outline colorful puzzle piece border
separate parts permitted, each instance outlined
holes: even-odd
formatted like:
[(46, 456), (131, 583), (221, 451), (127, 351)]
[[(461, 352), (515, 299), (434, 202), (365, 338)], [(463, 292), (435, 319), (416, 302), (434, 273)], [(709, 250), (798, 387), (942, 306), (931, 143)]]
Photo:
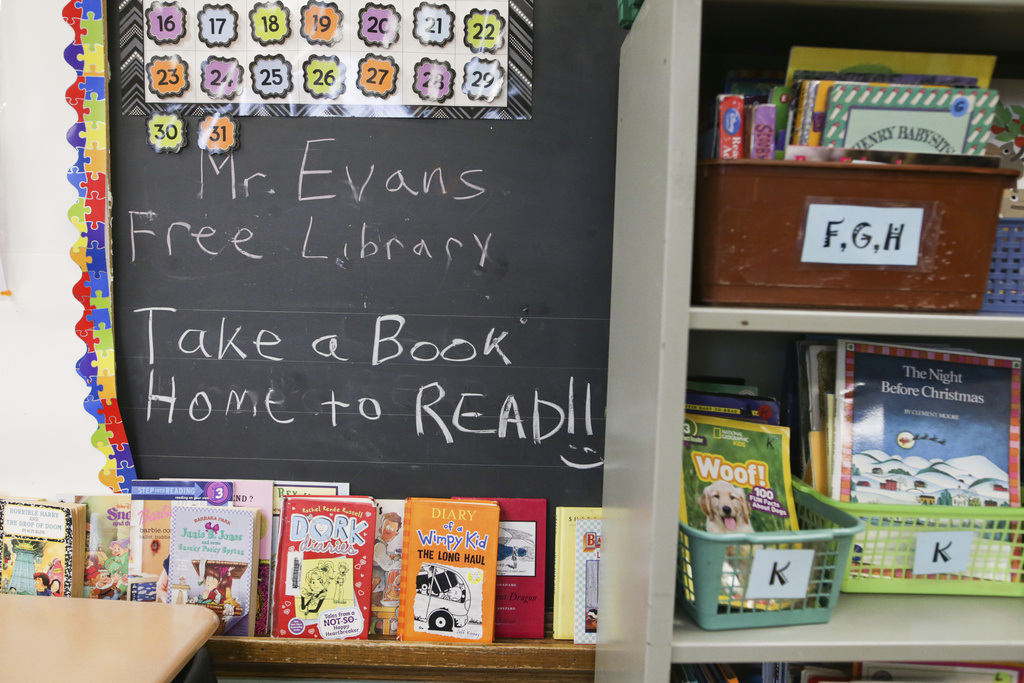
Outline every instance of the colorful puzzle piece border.
[(75, 368), (90, 390), (83, 407), (98, 423), (91, 440), (94, 447), (106, 455), (106, 461), (98, 474), (99, 481), (116, 493), (127, 492), (136, 476), (134, 463), (117, 402), (114, 368), (114, 345), (111, 284), (108, 264), (109, 242), (108, 230), (109, 203), (107, 170), (106, 65), (102, 0), (69, 0), (61, 15), (74, 31), (74, 41), (65, 49), (64, 59), (75, 72), (75, 79), (66, 92), (66, 99), (77, 115), (77, 122), (67, 131), (67, 141), (78, 153), (77, 162), (68, 170), (67, 179), (80, 195), (68, 212), (69, 218), (80, 234), (70, 253), (72, 259), (82, 270), (82, 276), (71, 292), (85, 309), (74, 330), (88, 348)]

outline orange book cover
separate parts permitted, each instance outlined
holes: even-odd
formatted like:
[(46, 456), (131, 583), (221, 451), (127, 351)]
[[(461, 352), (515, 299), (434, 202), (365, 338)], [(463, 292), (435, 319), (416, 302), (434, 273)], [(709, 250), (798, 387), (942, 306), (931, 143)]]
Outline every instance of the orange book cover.
[(497, 501), (409, 498), (406, 502), (403, 537), (398, 639), (413, 641), (462, 641), (488, 643), (493, 641), (499, 510)]

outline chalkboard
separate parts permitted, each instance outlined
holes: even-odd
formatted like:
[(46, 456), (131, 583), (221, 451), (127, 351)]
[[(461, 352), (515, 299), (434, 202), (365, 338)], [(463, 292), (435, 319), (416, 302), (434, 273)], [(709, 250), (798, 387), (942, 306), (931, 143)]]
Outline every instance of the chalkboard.
[(242, 143), (232, 155), (207, 155), (193, 142), (197, 119), (188, 119), (190, 143), (178, 154), (158, 154), (146, 145), (145, 116), (124, 115), (120, 107), (118, 39), (111, 37), (112, 261), (119, 406), (139, 477), (312, 479), (350, 482), (352, 492), (382, 497), (475, 495), (547, 498), (550, 505), (600, 505), (606, 393), (618, 54), (622, 36), (613, 2), (539, 2), (535, 8), (532, 118), (528, 120), (459, 120), (328, 117), (238, 117)]

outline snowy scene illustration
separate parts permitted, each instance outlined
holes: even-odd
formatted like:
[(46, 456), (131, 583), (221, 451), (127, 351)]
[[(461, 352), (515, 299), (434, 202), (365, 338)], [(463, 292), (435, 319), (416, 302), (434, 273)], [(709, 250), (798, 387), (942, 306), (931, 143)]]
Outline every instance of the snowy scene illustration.
[(1020, 360), (954, 351), (865, 344), (847, 342), (839, 352), (846, 372), (837, 377), (837, 389), (845, 384), (845, 420), (839, 420), (836, 444), (849, 466), (849, 501), (865, 503), (895, 503), (958, 506), (1009, 506), (1019, 504)]

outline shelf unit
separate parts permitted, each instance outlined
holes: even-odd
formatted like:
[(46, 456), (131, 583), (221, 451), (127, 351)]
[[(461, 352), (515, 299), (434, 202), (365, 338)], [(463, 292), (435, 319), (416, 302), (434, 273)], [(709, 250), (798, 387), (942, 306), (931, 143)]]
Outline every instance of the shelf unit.
[(722, 82), (715, 70), (724, 65), (740, 68), (785, 68), (790, 45), (997, 54), (997, 76), (1021, 78), (1024, 61), (1024, 1), (1012, 0), (646, 0), (621, 49), (615, 220), (604, 493), (600, 642), (596, 660), (596, 680), (665, 683), (671, 662), (788, 660), (792, 661), (1024, 659), (1024, 602), (1001, 598), (842, 594), (829, 624), (732, 631), (702, 631), (674, 610), (675, 574), (685, 380), (689, 364), (700, 374), (760, 374), (754, 382), (773, 394), (781, 391), (784, 349), (789, 342), (807, 332), (864, 337), (962, 338), (980, 351), (1024, 354), (1024, 318), (978, 314), (958, 315), (826, 310), (789, 310), (692, 306), (690, 292), (698, 98), (703, 78), (708, 85)]

